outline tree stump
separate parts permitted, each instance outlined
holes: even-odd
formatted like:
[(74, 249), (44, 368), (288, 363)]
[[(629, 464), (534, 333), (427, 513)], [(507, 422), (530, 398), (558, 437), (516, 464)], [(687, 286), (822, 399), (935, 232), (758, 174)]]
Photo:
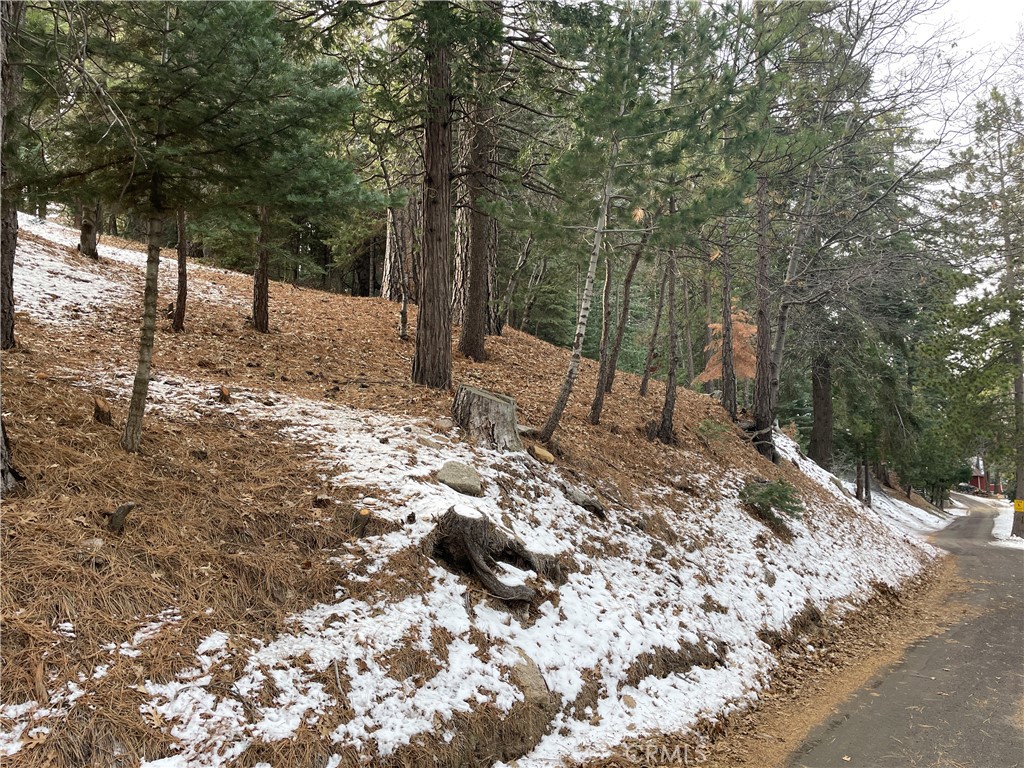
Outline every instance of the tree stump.
[(473, 438), (501, 451), (518, 451), (523, 450), (516, 425), (514, 400), (508, 397), (463, 384), (458, 387), (453, 404), (452, 411), (456, 422)]
[(485, 515), (473, 516), (459, 514), (452, 506), (439, 520), (430, 538), (434, 554), (454, 566), (472, 573), (490, 594), (504, 600), (531, 601), (537, 592), (527, 585), (509, 585), (499, 579), (492, 568), (500, 560), (521, 568), (529, 568), (542, 575), (552, 573), (557, 575), (557, 564), (553, 559), (532, 553), (519, 541), (509, 536), (497, 527)]
[(112, 416), (110, 406), (106, 400), (99, 396), (94, 396), (93, 400), (94, 408), (94, 420), (102, 425), (112, 426)]
[(351, 524), (351, 532), (357, 538), (362, 538), (365, 534), (372, 517), (371, 511), (365, 508), (361, 508), (353, 513)]

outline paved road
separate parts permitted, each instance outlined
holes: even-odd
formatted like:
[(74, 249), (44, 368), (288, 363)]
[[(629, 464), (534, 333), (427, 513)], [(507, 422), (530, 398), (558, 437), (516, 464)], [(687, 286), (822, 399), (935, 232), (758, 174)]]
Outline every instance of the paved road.
[(934, 543), (954, 554), (962, 577), (969, 583), (969, 594), (958, 597), (972, 607), (959, 624), (911, 646), (901, 662), (880, 672), (839, 709), (838, 713), (817, 727), (790, 759), (789, 768), (1024, 768), (1024, 551), (989, 545), (994, 515), (992, 507), (976, 502), (967, 517), (959, 518), (933, 538)]

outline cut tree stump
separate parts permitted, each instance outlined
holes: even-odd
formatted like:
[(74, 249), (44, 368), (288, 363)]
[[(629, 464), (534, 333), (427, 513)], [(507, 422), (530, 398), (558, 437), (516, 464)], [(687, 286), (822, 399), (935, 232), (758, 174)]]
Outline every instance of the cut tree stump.
[(112, 417), (110, 405), (105, 399), (99, 396), (94, 396), (93, 400), (94, 408), (94, 420), (102, 425), (112, 426)]
[(531, 601), (537, 592), (528, 585), (509, 585), (500, 580), (492, 568), (500, 560), (522, 569), (530, 568), (540, 575), (559, 576), (557, 563), (554, 559), (531, 552), (519, 541), (508, 535), (496, 526), (485, 515), (472, 516), (458, 513), (453, 506), (439, 519), (429, 539), (432, 545), (434, 555), (463, 570), (471, 572), (491, 595), (507, 601)]
[(456, 391), (452, 409), (455, 420), (471, 438), (502, 451), (519, 451), (523, 449), (516, 426), (515, 403), (512, 398), (463, 384)]
[(351, 524), (351, 532), (357, 538), (362, 538), (365, 534), (367, 527), (371, 520), (372, 515), (369, 509), (361, 508), (353, 513)]

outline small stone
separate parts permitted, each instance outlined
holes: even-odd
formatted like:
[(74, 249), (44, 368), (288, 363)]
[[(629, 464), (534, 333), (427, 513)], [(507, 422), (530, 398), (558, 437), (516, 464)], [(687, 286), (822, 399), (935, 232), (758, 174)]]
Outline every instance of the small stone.
[(627, 694), (621, 697), (623, 704), (630, 708), (636, 708), (636, 702), (634, 698)]
[(555, 463), (555, 457), (550, 451), (538, 445), (531, 445), (528, 449), (529, 454), (542, 463), (551, 464)]
[(318, 508), (325, 508), (331, 506), (333, 499), (329, 495), (323, 494), (317, 494), (313, 501), (313, 507)]
[(656, 540), (652, 542), (649, 554), (652, 558), (661, 559), (666, 558), (667, 552), (666, 548), (662, 542)]
[(483, 495), (481, 476), (470, 466), (461, 462), (453, 461), (447, 461), (437, 473), (437, 480), (462, 494), (479, 497)]

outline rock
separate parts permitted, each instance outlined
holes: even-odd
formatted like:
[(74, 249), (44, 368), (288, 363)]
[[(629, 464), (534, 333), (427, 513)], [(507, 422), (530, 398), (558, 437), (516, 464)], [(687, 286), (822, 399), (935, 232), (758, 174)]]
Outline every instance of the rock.
[(481, 476), (470, 466), (464, 463), (456, 461), (447, 461), (437, 473), (437, 480), (462, 494), (479, 497), (483, 495)]
[(650, 556), (657, 559), (664, 559), (668, 553), (663, 543), (657, 540), (654, 540), (651, 545), (649, 552)]
[(451, 419), (444, 416), (433, 421), (431, 426), (435, 431), (446, 434), (454, 428), (455, 422)]
[(621, 697), (623, 704), (630, 708), (636, 708), (636, 703), (635, 698), (627, 694)]
[(548, 687), (538, 666), (523, 650), (516, 648), (522, 660), (512, 668), (510, 675), (512, 682), (523, 692), (526, 704), (545, 710), (551, 708), (555, 703), (553, 695)]
[(316, 508), (327, 508), (334, 502), (331, 496), (324, 494), (317, 494), (314, 499), (312, 505)]
[(551, 452), (544, 448), (538, 445), (532, 445), (528, 448), (528, 452), (537, 460), (547, 464), (554, 464), (555, 458)]
[(604, 519), (606, 510), (602, 504), (596, 498), (589, 496), (576, 488), (569, 487), (566, 492), (567, 498), (574, 504), (583, 508)]

